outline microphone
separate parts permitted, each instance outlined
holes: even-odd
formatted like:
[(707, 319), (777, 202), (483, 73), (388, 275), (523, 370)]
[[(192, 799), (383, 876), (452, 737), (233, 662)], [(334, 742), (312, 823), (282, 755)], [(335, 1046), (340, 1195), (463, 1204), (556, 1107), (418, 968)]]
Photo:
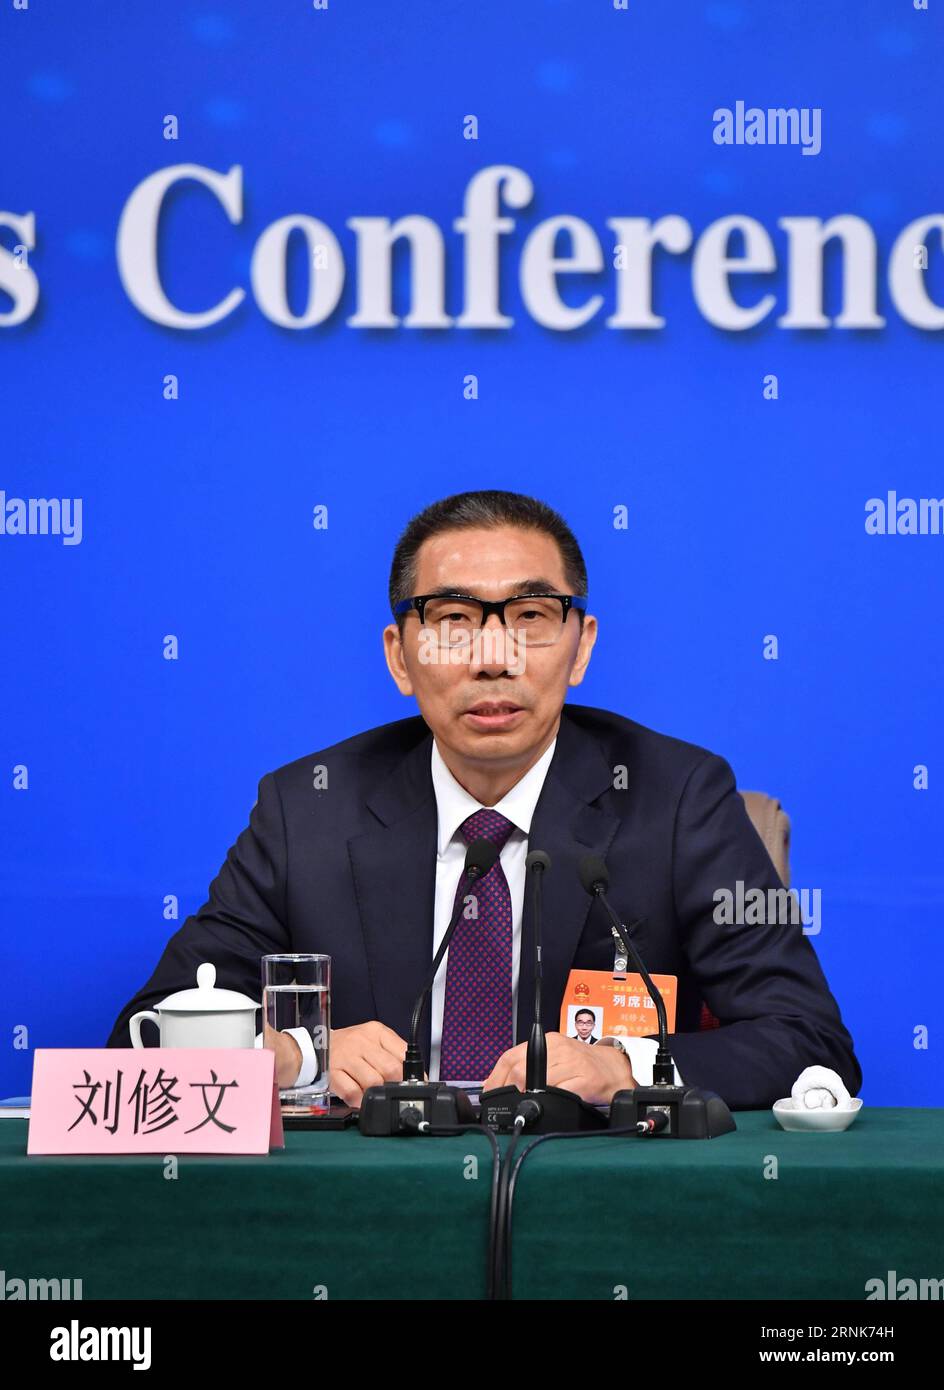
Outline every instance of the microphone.
[(534, 850), (527, 855), (526, 866), (533, 882), (534, 928), (534, 1018), (527, 1048), (525, 1090), (520, 1092), (516, 1086), (500, 1087), (480, 1095), (480, 1117), (483, 1124), (492, 1129), (504, 1131), (524, 1128), (536, 1133), (587, 1131), (605, 1129), (607, 1121), (599, 1110), (571, 1091), (547, 1085), (547, 1049), (542, 1014), (542, 890), (544, 873), (550, 868), (550, 858), (544, 851)]
[(579, 868), (580, 882), (590, 896), (599, 899), (610, 921), (612, 933), (623, 954), (631, 959), (644, 982), (657, 1010), (659, 1037), (651, 1087), (626, 1088), (614, 1095), (610, 1109), (610, 1129), (636, 1126), (638, 1133), (660, 1137), (683, 1138), (710, 1138), (737, 1129), (726, 1102), (714, 1092), (674, 1083), (674, 1063), (669, 1049), (666, 1011), (661, 994), (648, 972), (626, 929), (608, 900), (609, 874), (603, 859), (595, 854), (582, 858)]
[(363, 1094), (358, 1121), (361, 1134), (378, 1137), (420, 1132), (418, 1126), (424, 1122), (430, 1127), (440, 1128), (474, 1123), (476, 1118), (469, 1096), (459, 1088), (426, 1081), (424, 1063), (419, 1043), (419, 1033), (423, 1012), (439, 969), (463, 914), (468, 887), (489, 872), (496, 862), (499, 852), (495, 845), (480, 837), (468, 847), (460, 881), (463, 891), (458, 891), (453, 914), (412, 1011), (410, 1035), (403, 1066), (403, 1080), (370, 1087)]
[(642, 978), (656, 1007), (659, 1032), (659, 1042), (656, 1060), (653, 1069), (654, 1084), (674, 1084), (674, 1064), (668, 1046), (667, 1016), (661, 994), (650, 977), (642, 960), (628, 936), (628, 931), (624, 937), (625, 928), (606, 897), (606, 890), (609, 886), (609, 874), (603, 859), (595, 855), (587, 855), (580, 861), (579, 874), (582, 885), (591, 897), (599, 898), (610, 920), (612, 933), (623, 954), (631, 959)]
[[(467, 893), (457, 893), (457, 899), (452, 918), (440, 944), (425, 982), (414, 1006), (411, 1022), (411, 1035), (404, 1063), (404, 1080), (424, 1082), (424, 1066), (419, 1044), (419, 1033), (423, 1011), (430, 995), (436, 976), (463, 914)], [(466, 887), (485, 875), (491, 870), (499, 856), (497, 847), (485, 838), (478, 838), (467, 848), (462, 877)]]
[(550, 867), (551, 862), (548, 854), (540, 850), (532, 850), (526, 857), (526, 868), (532, 876), (534, 887), (534, 1019), (527, 1051), (526, 1088), (529, 1092), (544, 1089), (547, 1083), (547, 1049), (542, 1014), (542, 987), (543, 973), (541, 931), (542, 911), (542, 887), (544, 874)]

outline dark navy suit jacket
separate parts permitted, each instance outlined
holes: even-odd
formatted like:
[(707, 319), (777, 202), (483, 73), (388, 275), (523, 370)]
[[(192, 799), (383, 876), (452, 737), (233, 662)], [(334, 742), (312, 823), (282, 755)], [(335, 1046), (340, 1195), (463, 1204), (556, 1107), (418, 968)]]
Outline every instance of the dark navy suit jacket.
[[(554, 753), (533, 819), (528, 845), (548, 851), (552, 862), (544, 892), (543, 941), (545, 1021), (555, 1029), (570, 968), (613, 970), (614, 945), (603, 907), (587, 896), (578, 879), (578, 861), (590, 852), (605, 857), (610, 875), (609, 900), (628, 924), (649, 971), (679, 978), (674, 1056), (684, 1081), (716, 1091), (735, 1108), (765, 1107), (786, 1096), (803, 1068), (817, 1063), (836, 1070), (854, 1096), (862, 1084), (859, 1063), (810, 941), (799, 925), (722, 926), (713, 920), (716, 889), (782, 887), (724, 759), (610, 712), (565, 704)], [(129, 1016), (194, 983), (198, 963), (213, 961), (219, 985), (260, 998), (260, 956), (278, 951), (319, 952), (332, 956), (332, 1027), (343, 1027), (378, 1019), (406, 1038), (413, 1004), (431, 963), (437, 845), (437, 811), (430, 770), (431, 732), (417, 715), (367, 731), (262, 777), (251, 817), (211, 886), (209, 901), (172, 936), (151, 978), (119, 1014), (107, 1045), (129, 1046)], [(528, 1038), (533, 1007), (531, 900), (525, 895), (516, 1038)], [(699, 1032), (700, 1005), (705, 1001), (722, 1026)]]

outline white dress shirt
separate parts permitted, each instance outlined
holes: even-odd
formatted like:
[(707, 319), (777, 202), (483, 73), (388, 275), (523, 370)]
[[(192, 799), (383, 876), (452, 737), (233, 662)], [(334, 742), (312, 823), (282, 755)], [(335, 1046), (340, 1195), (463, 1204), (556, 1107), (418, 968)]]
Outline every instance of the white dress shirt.
[[(459, 831), (461, 824), (483, 806), (453, 778), (433, 739), (431, 770), (438, 815), (438, 833), (433, 938), (433, 955), (437, 951), (451, 919), (456, 893), (468, 846)], [(512, 1040), (517, 1041), (515, 1025), (520, 961), (520, 949), (529, 834), (533, 816), (556, 745), (556, 737), (536, 764), (492, 808), (515, 826), (500, 854), (500, 863), (509, 887), (512, 911)], [(431, 997), (431, 1040), (429, 1080), (438, 1080), (448, 955), (448, 951), (437, 974)], [(465, 1078), (450, 1077), (443, 1080), (483, 1081), (483, 1077)]]
[[(438, 829), (432, 952), (434, 957), (450, 922), (467, 847), (458, 829), (469, 816), (484, 807), (459, 784), (443, 760), (434, 737), (431, 755), (431, 772), (437, 807)], [(492, 808), (515, 826), (499, 856), (509, 888), (512, 910), (512, 1039), (517, 1042), (516, 1020), (523, 911), (527, 871), (526, 860), (532, 819), (556, 745), (556, 737), (538, 761)], [(431, 1044), (428, 1076), (431, 1081), (438, 1080), (448, 955), (448, 951), (440, 966), (431, 993)], [(638, 1085), (651, 1085), (657, 1042), (649, 1038), (628, 1037), (619, 1039), (629, 1054), (634, 1077)], [(288, 1029), (302, 1050), (302, 1064), (294, 1086), (309, 1086), (316, 1075), (316, 1053), (306, 1029)], [(482, 1082), (485, 1078), (447, 1077), (442, 1080)], [(549, 1031), (556, 1031), (556, 1020), (549, 1020)], [(676, 1068), (676, 1084), (682, 1084)]]

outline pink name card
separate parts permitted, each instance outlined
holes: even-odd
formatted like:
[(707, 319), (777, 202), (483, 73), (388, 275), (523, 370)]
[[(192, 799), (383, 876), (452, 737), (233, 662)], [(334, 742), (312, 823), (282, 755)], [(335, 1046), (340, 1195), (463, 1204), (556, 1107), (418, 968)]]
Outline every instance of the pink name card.
[(41, 1049), (35, 1051), (27, 1154), (268, 1154), (270, 1147), (284, 1147), (274, 1053), (268, 1049), (165, 1049), (159, 1048)]

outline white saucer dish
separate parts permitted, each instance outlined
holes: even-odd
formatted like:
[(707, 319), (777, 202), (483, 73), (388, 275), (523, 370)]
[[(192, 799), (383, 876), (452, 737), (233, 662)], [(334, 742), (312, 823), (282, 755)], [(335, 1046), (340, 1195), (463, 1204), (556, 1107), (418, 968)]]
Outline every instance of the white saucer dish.
[(852, 1099), (848, 1105), (826, 1109), (799, 1107), (791, 1097), (776, 1101), (772, 1108), (774, 1114), (784, 1131), (823, 1132), (840, 1132), (846, 1130), (853, 1122), (863, 1105), (861, 1098)]

